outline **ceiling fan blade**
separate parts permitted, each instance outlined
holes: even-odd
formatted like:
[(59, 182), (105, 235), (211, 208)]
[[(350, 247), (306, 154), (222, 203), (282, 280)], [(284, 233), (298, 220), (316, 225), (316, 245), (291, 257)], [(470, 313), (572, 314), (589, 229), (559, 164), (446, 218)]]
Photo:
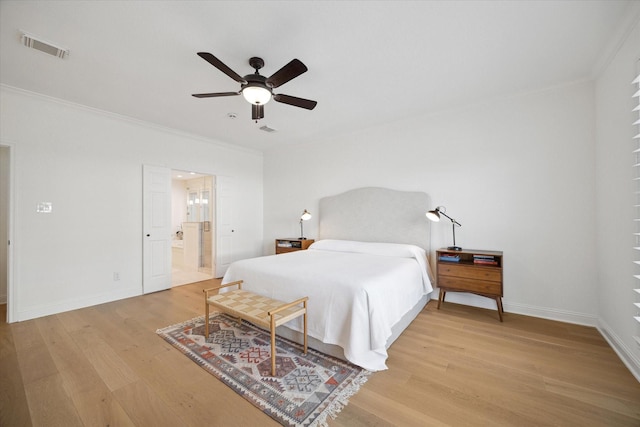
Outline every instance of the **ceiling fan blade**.
[(221, 71), (236, 81), (242, 84), (247, 83), (246, 80), (231, 69), (216, 57), (210, 53), (206, 52), (198, 52), (197, 54), (202, 58)]
[(240, 95), (240, 92), (224, 92), (220, 93), (210, 93), (192, 94), (192, 96), (199, 98), (219, 97)]
[(264, 105), (260, 104), (252, 104), (252, 120), (258, 120), (264, 118)]
[(291, 61), (276, 72), (266, 80), (266, 84), (272, 88), (276, 88), (291, 80), (307, 71), (308, 69), (302, 62), (297, 59), (294, 59)]
[(277, 94), (272, 97), (275, 101), (306, 109), (312, 110), (316, 107), (317, 103), (316, 101), (280, 94)]

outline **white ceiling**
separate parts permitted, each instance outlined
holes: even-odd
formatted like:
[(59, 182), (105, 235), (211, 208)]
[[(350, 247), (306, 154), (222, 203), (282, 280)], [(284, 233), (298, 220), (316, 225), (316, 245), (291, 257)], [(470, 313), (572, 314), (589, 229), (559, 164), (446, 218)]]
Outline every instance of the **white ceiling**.
[[(487, 99), (536, 90), (590, 78), (614, 48), (638, 11), (634, 1), (363, 1), (255, 1), (0, 1), (0, 83), (5, 84), (206, 137), (260, 150), (320, 140), (413, 115), (471, 104)], [(261, 56), (266, 64), (261, 73), (267, 77), (295, 57), (307, 65), (309, 71), (273, 91), (318, 101), (317, 109), (310, 111), (271, 101), (265, 107), (265, 118), (256, 124), (251, 119), (250, 105), (239, 97), (196, 99), (191, 93), (237, 91), (240, 85), (196, 55), (200, 51), (211, 52), (240, 75), (252, 73), (247, 60), (252, 56)], [(64, 61), (20, 44), (20, 29), (71, 50)], [(273, 134), (258, 130), (263, 124), (279, 130)], [(237, 113), (237, 119), (227, 119), (227, 113)]]

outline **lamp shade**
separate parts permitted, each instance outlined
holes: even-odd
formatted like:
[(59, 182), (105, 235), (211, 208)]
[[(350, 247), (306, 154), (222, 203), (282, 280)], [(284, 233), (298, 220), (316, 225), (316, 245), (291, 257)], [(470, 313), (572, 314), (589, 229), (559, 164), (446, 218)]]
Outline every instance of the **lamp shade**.
[(305, 221), (311, 219), (312, 216), (310, 212), (307, 212), (309, 211), (305, 209), (300, 218), (300, 219)]
[(257, 105), (263, 105), (270, 101), (272, 95), (270, 91), (262, 86), (254, 85), (253, 86), (250, 82), (242, 91), (243, 96), (249, 103)]
[(440, 214), (439, 209), (435, 208), (437, 209), (429, 211), (426, 213), (426, 217), (430, 220), (435, 222), (439, 222), (440, 220)]

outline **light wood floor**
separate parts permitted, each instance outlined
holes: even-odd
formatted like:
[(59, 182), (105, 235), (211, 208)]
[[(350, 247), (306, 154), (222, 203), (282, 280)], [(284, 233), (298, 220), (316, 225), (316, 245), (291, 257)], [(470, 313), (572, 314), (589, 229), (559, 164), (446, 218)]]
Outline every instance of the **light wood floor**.
[[(447, 303), (438, 311), (432, 301), (389, 350), (388, 371), (375, 372), (330, 426), (640, 426), (640, 385), (594, 328), (566, 324), (507, 313), (503, 324), (498, 321), (496, 312)], [(203, 282), (162, 292), (9, 325), (0, 322), (0, 426), (270, 426), (276, 423), (157, 336), (155, 330), (203, 314)]]

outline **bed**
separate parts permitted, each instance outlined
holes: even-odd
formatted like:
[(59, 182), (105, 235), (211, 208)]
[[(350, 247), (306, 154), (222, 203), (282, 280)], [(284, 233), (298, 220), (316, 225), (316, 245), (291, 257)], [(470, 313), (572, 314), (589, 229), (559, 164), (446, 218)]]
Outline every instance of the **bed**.
[[(429, 225), (425, 215), (429, 207), (429, 198), (425, 193), (400, 191), (368, 187), (321, 199), (319, 207), (319, 239), (306, 250), (237, 261), (231, 264), (221, 283), (244, 280), (243, 289), (286, 302), (308, 295), (308, 333), (311, 347), (349, 361), (371, 371), (386, 370), (387, 349), (422, 309), (433, 291), (426, 253), (429, 240)], [(303, 324), (295, 321), (278, 329), (278, 334), (298, 341)]]

